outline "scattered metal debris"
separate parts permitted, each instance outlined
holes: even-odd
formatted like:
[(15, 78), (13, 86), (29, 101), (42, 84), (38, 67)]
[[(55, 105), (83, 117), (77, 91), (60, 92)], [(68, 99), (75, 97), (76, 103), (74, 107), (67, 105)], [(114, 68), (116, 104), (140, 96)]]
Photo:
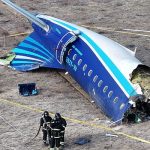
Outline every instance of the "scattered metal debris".
[(37, 95), (38, 93), (38, 89), (37, 91), (36, 84), (34, 83), (29, 83), (25, 84), (18, 84), (19, 90), (19, 94), (23, 96), (28, 96)]
[(80, 138), (76, 140), (75, 143), (75, 144), (82, 145), (89, 143), (91, 140), (87, 138)]
[(0, 65), (2, 65), (6, 66), (10, 65), (11, 61), (16, 57), (15, 53), (8, 53), (7, 55), (0, 57)]
[(109, 137), (118, 137), (118, 135), (114, 134), (106, 133), (106, 136)]

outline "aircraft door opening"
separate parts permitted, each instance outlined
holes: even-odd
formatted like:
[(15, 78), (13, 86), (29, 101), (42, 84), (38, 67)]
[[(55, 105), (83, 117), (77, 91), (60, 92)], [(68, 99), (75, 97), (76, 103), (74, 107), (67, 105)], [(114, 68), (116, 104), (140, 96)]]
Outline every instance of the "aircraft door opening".
[(77, 40), (78, 36), (80, 33), (80, 31), (76, 30), (78, 31), (71, 31), (65, 34), (60, 40), (57, 45), (56, 50), (56, 57), (57, 61), (61, 64), (63, 64), (64, 60), (65, 53), (69, 50), (68, 46), (72, 45), (73, 42)]

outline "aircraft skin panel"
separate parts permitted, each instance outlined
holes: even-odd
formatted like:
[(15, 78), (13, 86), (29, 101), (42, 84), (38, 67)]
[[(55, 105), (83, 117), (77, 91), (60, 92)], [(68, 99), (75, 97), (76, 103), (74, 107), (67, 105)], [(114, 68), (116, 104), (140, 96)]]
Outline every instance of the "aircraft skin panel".
[(52, 51), (49, 50), (43, 46), (38, 38), (38, 36), (34, 32), (29, 35), (29, 36), (25, 38), (25, 40), (20, 43), (17, 47), (12, 50), (12, 52), (16, 54), (16, 55), (15, 59), (11, 62), (10, 66), (15, 69), (19, 71), (28, 71), (39, 68), (40, 67), (56, 68), (60, 69), (64, 69), (64, 67), (57, 62), (54, 55), (53, 56)]
[[(95, 59), (95, 55), (91, 50), (87, 44), (82, 42), (78, 42), (83, 39), (80, 39), (79, 38), (79, 40), (73, 44), (71, 52), (67, 55), (66, 60), (66, 69), (71, 75), (82, 87), (95, 101), (99, 107), (101, 107), (104, 112), (114, 121), (119, 120), (122, 118), (124, 113), (129, 107), (130, 106), (128, 98), (117, 84), (109, 74), (105, 68), (104, 68), (102, 63), (100, 63), (98, 59)], [(81, 50), (82, 56), (78, 54), (75, 50), (75, 48), (77, 48)], [(113, 91), (112, 97), (108, 98), (108, 95), (110, 91)], [(103, 91), (106, 86), (108, 86), (108, 90), (104, 93)], [(88, 74), (91, 69), (93, 71), (90, 77)], [(114, 98), (118, 97), (118, 102), (114, 102)], [(99, 83), (102, 79), (103, 83), (102, 84), (99, 88)], [(79, 66), (78, 64), (79, 60), (81, 60), (82, 58), (82, 62)], [(88, 66), (87, 67), (85, 71), (83, 69), (86, 64)], [(97, 78), (95, 82), (93, 80), (96, 75), (98, 77)], [(120, 109), (121, 105), (125, 105), (123, 106), (125, 107)], [(89, 57), (87, 56), (90, 56), (91, 61), (89, 61)], [(81, 47), (85, 47), (82, 50)], [(76, 54), (76, 60), (75, 57), (74, 57)], [(87, 49), (86, 50), (86, 51), (83, 50)]]
[(20, 60), (24, 59), (29, 60), (35, 60), (35, 61), (44, 63), (44, 61), (42, 61), (42, 60), (31, 57), (24, 56), (20, 55), (15, 56), (15, 59), (20, 59)]
[[(118, 68), (127, 79), (130, 79), (129, 74), (131, 74), (134, 69), (140, 64), (142, 63), (134, 56), (132, 51), (110, 39), (102, 35), (96, 33), (92, 31), (87, 29), (70, 23), (63, 21), (62, 20), (47, 16), (39, 15), (39, 17), (42, 17), (51, 19), (59, 22), (59, 21), (79, 30), (83, 32), (93, 40), (98, 46), (98, 47), (102, 49), (103, 51), (107, 56), (107, 57), (111, 58), (111, 60)], [(99, 55), (101, 54), (97, 51)]]
[[(95, 101), (99, 107), (101, 107), (108, 117), (109, 116), (112, 120), (116, 121), (122, 119), (123, 117), (124, 112), (131, 106), (129, 103), (129, 96), (125, 94), (125, 93), (110, 74), (98, 57), (95, 57), (95, 54), (87, 42), (84, 41), (82, 37), (82, 32), (81, 34), (77, 40), (72, 44), (70, 49), (73, 49), (66, 56), (65, 60), (64, 61), (65, 68), (71, 75), (81, 86), (85, 91), (91, 95), (91, 96)], [(59, 29), (61, 33), (61, 37), (70, 31), (70, 30), (61, 26), (55, 22), (53, 22), (53, 26), (51, 23), (52, 28), (56, 31), (55, 28), (59, 28), (57, 27), (60, 26)], [(88, 74), (89, 70), (93, 70), (93, 73), (89, 78)], [(99, 88), (98, 84), (101, 79), (103, 82), (102, 86), (100, 87)], [(111, 91), (113, 91), (113, 95), (108, 98), (108, 96)], [(82, 63), (78, 66), (78, 62), (81, 58), (82, 59)], [(97, 74), (98, 77), (95, 83), (93, 80)], [(86, 63), (87, 67), (85, 71), (83, 71), (84, 66)], [(104, 91), (107, 86), (108, 86), (108, 88), (105, 93)], [(56, 47), (59, 41), (55, 44), (55, 48)], [(51, 35), (48, 35), (49, 38), (51, 38)], [(75, 56), (76, 54), (76, 58), (75, 60)], [(42, 40), (45, 41), (47, 40)]]
[(130, 75), (134, 69), (140, 64), (142, 63), (137, 59), (136, 58), (131, 52), (131, 51), (119, 44), (115, 42), (108, 38), (96, 33), (88, 31), (89, 32), (85, 32), (87, 35), (88, 36), (96, 43), (111, 60), (124, 76), (128, 79), (130, 79), (129, 73)]
[[(136, 91), (135, 91), (133, 86), (129, 80), (129, 79), (126, 78), (120, 71), (117, 67), (111, 60), (103, 51), (99, 46), (98, 48), (98, 44), (97, 46), (94, 41), (85, 34), (82, 31), (80, 37), (86, 39), (86, 40), (88, 43), (92, 48), (91, 50), (94, 51), (95, 55), (99, 58), (102, 63), (103, 61), (103, 64), (108, 70), (115, 79), (115, 81), (119, 84), (122, 89), (126, 94), (128, 96), (132, 95), (136, 95), (137, 94)], [(71, 26), (70, 24), (64, 21), (60, 21), (59, 19), (55, 19), (52, 17), (42, 16), (43, 18), (48, 19), (54, 23), (58, 24), (63, 27), (69, 30), (77, 30), (76, 28)], [(101, 56), (100, 54), (95, 52), (96, 51), (101, 51)], [(89, 42), (90, 40), (90, 44)], [(40, 16), (41, 18), (41, 15)]]

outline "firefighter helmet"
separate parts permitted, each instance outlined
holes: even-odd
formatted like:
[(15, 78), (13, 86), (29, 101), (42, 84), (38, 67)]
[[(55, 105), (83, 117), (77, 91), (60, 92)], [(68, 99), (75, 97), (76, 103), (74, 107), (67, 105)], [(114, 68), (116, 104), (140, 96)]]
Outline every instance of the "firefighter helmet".
[(48, 111), (44, 111), (43, 115), (45, 116), (43, 117), (48, 117), (49, 116), (49, 112)]

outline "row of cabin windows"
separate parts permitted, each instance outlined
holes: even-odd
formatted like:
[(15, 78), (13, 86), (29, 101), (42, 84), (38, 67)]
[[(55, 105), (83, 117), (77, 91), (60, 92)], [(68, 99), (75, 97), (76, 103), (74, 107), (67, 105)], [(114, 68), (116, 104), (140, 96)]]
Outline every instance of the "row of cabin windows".
[[(98, 77), (96, 74), (93, 79), (93, 81), (95, 84), (98, 79)], [(113, 91), (109, 91), (108, 96), (108, 98), (111, 98), (113, 94)], [(103, 89), (103, 93), (106, 93), (108, 89), (108, 86), (105, 86)], [(101, 79), (98, 83), (98, 87), (101, 87), (103, 83), (103, 82)], [(87, 68), (87, 64), (84, 64), (82, 69), (84, 72)], [(94, 70), (89, 70), (88, 73), (89, 78), (92, 74), (94, 72), (92, 71)], [(119, 99), (118, 97), (115, 97), (113, 101), (115, 103), (117, 103)], [(78, 66), (80, 66), (82, 62), (82, 59), (79, 59), (78, 62)], [(77, 54), (74, 54), (73, 56), (73, 60), (76, 60), (77, 56)], [(124, 103), (122, 103), (120, 107), (120, 109), (123, 109), (124, 105)]]

